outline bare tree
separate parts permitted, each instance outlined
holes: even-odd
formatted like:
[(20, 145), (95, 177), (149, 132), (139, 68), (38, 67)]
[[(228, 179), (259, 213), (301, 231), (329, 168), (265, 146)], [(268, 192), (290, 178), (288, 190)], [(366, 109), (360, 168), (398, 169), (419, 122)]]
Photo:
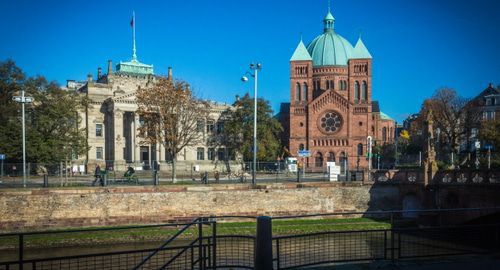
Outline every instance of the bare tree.
[(138, 105), (137, 113), (142, 117), (144, 123), (139, 128), (139, 136), (144, 139), (140, 143), (153, 144), (162, 144), (165, 148), (166, 152), (172, 157), (172, 180), (176, 182), (176, 166), (177, 156), (184, 148), (194, 146), (200, 144), (203, 139), (203, 133), (197, 129), (198, 120), (207, 118), (209, 111), (209, 106), (207, 102), (203, 102), (194, 96), (187, 83), (180, 81), (175, 82), (170, 79), (163, 77), (157, 77), (156, 83), (150, 88), (139, 89), (136, 94), (136, 101)]
[[(436, 91), (432, 97), (424, 101), (419, 118), (425, 119), (429, 110), (432, 110), (435, 127), (440, 129), (440, 134), (439, 143), (443, 143), (449, 147), (451, 151), (458, 152), (460, 144), (467, 134), (474, 123), (478, 121), (478, 114), (470, 104), (470, 100), (459, 96), (454, 89), (448, 88), (441, 88)], [(422, 121), (417, 121), (415, 122), (419, 123)]]

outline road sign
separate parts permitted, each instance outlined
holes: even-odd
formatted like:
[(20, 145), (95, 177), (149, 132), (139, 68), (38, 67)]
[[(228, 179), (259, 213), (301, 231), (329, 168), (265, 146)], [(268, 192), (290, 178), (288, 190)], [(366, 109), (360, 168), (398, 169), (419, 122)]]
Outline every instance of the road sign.
[(297, 152), (299, 157), (310, 157), (311, 155), (310, 151), (308, 150), (300, 150)]
[(479, 149), (481, 145), (479, 141), (476, 141), (475, 144), (475, 148)]
[(14, 101), (22, 103), (32, 103), (34, 98), (30, 97), (14, 96), (13, 99)]
[(5, 160), (5, 154), (0, 154), (0, 160)]

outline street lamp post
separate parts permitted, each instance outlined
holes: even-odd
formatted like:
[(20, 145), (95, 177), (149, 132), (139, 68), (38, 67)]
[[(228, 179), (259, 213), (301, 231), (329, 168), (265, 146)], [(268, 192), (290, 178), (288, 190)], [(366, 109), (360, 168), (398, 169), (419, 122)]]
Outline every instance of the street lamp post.
[(13, 100), (19, 103), (21, 103), (22, 107), (22, 138), (23, 158), (23, 187), (26, 187), (26, 149), (25, 140), (26, 142), (25, 135), (25, 104), (28, 103), (32, 103), (34, 98), (30, 97), (26, 97), (25, 94), (24, 88), (21, 88), (21, 96), (15, 96), (14, 95)]
[[(253, 74), (249, 73), (254, 79), (254, 112), (253, 135), (253, 162), (252, 181), (252, 185), (255, 186), (256, 184), (256, 167), (257, 145), (257, 102), (258, 80), (258, 72), (261, 68), (262, 67), (260, 63), (255, 64), (251, 62), (250, 67), (250, 69), (253, 70)], [(248, 81), (248, 77), (244, 76), (240, 79), (244, 82)]]

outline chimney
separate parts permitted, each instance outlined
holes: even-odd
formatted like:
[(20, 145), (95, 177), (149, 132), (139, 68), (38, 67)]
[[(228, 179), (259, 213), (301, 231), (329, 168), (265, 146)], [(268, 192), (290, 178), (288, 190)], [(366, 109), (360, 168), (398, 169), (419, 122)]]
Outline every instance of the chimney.
[(97, 72), (97, 80), (99, 80), (102, 76), (102, 68), (100, 67), (98, 67)]
[(172, 72), (172, 67), (168, 67), (168, 70), (167, 79), (172, 80), (173, 79)]
[(108, 68), (107, 73), (108, 75), (112, 75), (113, 74), (112, 61), (113, 60), (108, 60)]

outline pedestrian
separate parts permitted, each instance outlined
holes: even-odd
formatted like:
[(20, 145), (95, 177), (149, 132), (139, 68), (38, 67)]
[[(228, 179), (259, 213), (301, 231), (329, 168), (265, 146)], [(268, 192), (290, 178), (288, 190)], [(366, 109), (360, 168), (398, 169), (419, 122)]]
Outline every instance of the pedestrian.
[(92, 186), (95, 186), (95, 182), (96, 183), (98, 179), (99, 181), (101, 186), (105, 186), (104, 185), (101, 174), (101, 170), (99, 164), (97, 164), (95, 169), (95, 173), (94, 174), (95, 178), (92, 184)]
[(216, 170), (214, 173), (214, 175), (216, 183), (219, 183), (219, 180), (220, 176), (218, 171)]

